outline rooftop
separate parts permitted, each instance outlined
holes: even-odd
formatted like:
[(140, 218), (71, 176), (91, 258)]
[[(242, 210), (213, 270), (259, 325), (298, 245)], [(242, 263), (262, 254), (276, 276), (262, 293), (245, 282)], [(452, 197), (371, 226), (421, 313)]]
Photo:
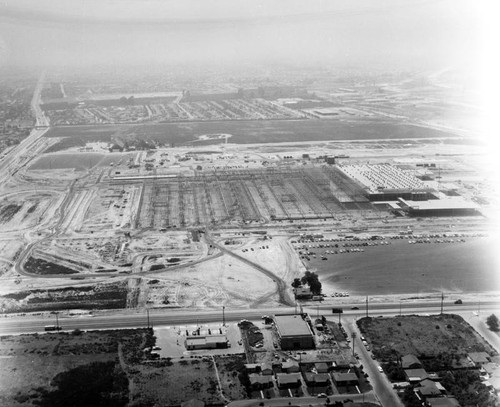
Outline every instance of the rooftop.
[(307, 323), (303, 319), (300, 315), (275, 315), (274, 318), (277, 328), (280, 333), (281, 337), (289, 336), (293, 336), (312, 335), (311, 331)]
[(426, 201), (417, 201), (407, 200), (400, 198), (399, 201), (403, 207), (405, 206), (415, 210), (457, 209), (479, 209), (479, 206), (472, 202), (466, 200), (461, 197), (451, 197), (453, 198), (438, 199), (434, 199)]

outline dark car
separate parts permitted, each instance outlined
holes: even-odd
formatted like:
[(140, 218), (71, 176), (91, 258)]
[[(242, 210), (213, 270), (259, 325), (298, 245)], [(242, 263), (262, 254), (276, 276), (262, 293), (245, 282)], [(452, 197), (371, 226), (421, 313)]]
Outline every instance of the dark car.
[(359, 307), (355, 306), (350, 308), (352, 309), (350, 310), (359, 310)]

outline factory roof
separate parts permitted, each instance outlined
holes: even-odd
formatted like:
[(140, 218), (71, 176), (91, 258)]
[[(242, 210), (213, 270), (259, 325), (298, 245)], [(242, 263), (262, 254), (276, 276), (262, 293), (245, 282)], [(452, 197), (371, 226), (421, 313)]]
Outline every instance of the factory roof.
[(461, 197), (451, 197), (453, 198), (438, 199), (434, 199), (426, 201), (420, 201), (406, 200), (402, 198), (399, 198), (399, 202), (401, 203), (403, 207), (408, 207), (414, 210), (433, 210), (460, 209), (479, 209), (478, 205), (472, 202), (468, 201)]
[(275, 315), (274, 318), (276, 325), (281, 337), (288, 336), (294, 336), (311, 335), (311, 331), (308, 324), (304, 321), (301, 315)]

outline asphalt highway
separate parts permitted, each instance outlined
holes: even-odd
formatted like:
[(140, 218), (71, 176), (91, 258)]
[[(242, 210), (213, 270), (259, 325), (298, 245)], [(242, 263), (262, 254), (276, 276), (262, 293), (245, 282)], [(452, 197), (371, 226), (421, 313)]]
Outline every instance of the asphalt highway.
[[(95, 316), (83, 315), (70, 316), (65, 312), (61, 312), (58, 317), (59, 324), (63, 330), (71, 330), (78, 329), (85, 330), (131, 328), (146, 327), (148, 323), (148, 312), (144, 310), (140, 312), (136, 311), (127, 313), (117, 312), (96, 313)], [(177, 309), (149, 310), (149, 323), (154, 326), (180, 326), (223, 322), (223, 309), (210, 311)], [(46, 325), (55, 325), (57, 316), (46, 313), (41, 315), (9, 316), (0, 317), (0, 335), (18, 334), (39, 332), (43, 332)], [(242, 319), (260, 319), (262, 315), (267, 315), (296, 312), (294, 307), (278, 307), (280, 308), (250, 309), (224, 310), (224, 322), (231, 322), (238, 321)], [(420, 304), (402, 304), (401, 311), (402, 315), (417, 314), (440, 314), (440, 304), (432, 303), (422, 303)], [(400, 304), (374, 304), (369, 306), (369, 317), (400, 315)], [(445, 304), (443, 309), (444, 313), (450, 313), (469, 314), (477, 312), (477, 304), (465, 304), (461, 305)], [(303, 307), (304, 312), (308, 312), (311, 316), (324, 315), (330, 319), (337, 319), (337, 315), (332, 314), (331, 307), (319, 306), (317, 307)], [(481, 313), (500, 312), (500, 302), (483, 302), (481, 306)], [(365, 309), (352, 310), (345, 306), (342, 318), (360, 318), (366, 315)]]

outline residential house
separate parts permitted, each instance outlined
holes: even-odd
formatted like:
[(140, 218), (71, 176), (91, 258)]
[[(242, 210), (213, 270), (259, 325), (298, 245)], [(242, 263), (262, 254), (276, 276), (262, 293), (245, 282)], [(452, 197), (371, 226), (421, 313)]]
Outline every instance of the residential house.
[(420, 361), (415, 355), (411, 354), (407, 354), (401, 358), (401, 365), (404, 370), (409, 369), (420, 369), (423, 367), (421, 362)]
[(279, 389), (294, 388), (300, 387), (301, 385), (301, 378), (300, 373), (277, 373), (276, 378), (277, 384)]

